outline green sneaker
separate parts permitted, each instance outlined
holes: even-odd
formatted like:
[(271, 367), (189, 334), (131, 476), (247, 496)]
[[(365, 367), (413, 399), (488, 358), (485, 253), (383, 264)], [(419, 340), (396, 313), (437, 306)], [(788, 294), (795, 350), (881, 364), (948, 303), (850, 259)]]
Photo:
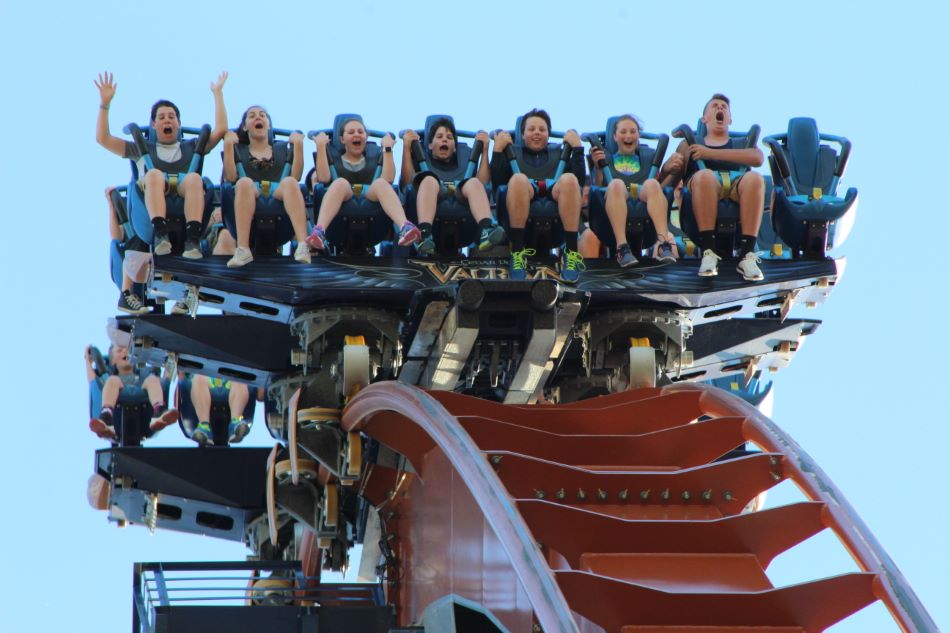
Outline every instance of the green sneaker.
[(526, 279), (526, 275), (527, 257), (535, 255), (536, 250), (528, 248), (524, 248), (518, 251), (512, 251), (511, 256), (509, 272), (509, 279), (516, 281), (521, 281)]
[(238, 443), (249, 433), (251, 425), (247, 422), (243, 418), (237, 418), (230, 421), (228, 430), (229, 436), (229, 443)]
[(586, 270), (586, 265), (583, 257), (578, 251), (569, 249), (562, 244), (561, 253), (561, 265), (560, 276), (564, 282), (574, 284), (578, 279), (581, 271)]
[(190, 438), (201, 446), (205, 446), (213, 444), (213, 434), (209, 422), (202, 422), (197, 425)]

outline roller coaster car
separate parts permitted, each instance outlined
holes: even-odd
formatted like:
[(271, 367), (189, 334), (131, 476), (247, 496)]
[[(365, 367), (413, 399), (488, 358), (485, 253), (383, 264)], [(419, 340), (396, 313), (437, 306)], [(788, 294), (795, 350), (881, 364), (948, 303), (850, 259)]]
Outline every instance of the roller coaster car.
[[(205, 150), (210, 134), (210, 126), (206, 124), (200, 128), (182, 127), (179, 139), (182, 144), (182, 162), (188, 161), (187, 169), (174, 173), (166, 173), (166, 221), (173, 254), (181, 254), (184, 243), (184, 199), (178, 192), (177, 186), (189, 172), (201, 173)], [(140, 174), (137, 161), (131, 160), (132, 178), (127, 191), (131, 226), (136, 236), (149, 246), (153, 241), (153, 229), (143, 196), (145, 174)], [(152, 136), (152, 128), (148, 126), (141, 127), (133, 122), (123, 128), (131, 137), (142, 155), (146, 171), (154, 167), (161, 169), (165, 164), (158, 158)], [(206, 225), (213, 209), (215, 188), (209, 179), (204, 178), (205, 206), (202, 224)]]
[[(440, 177), (441, 189), (433, 223), (433, 234), (437, 252), (445, 254), (458, 253), (459, 249), (474, 242), (478, 236), (478, 229), (466, 200), (462, 197), (460, 188), (463, 183), (477, 174), (482, 145), (480, 141), (474, 141), (471, 147), (459, 138), (475, 139), (476, 132), (456, 130), (456, 154), (454, 158), (454, 170), (448, 180)], [(454, 122), (452, 116), (435, 114), (427, 116), (423, 129), (415, 130), (422, 140), (413, 142), (410, 150), (416, 172), (412, 182), (404, 188), (405, 210), (409, 220), (418, 224), (417, 199), (417, 189), (425, 175), (431, 174), (432, 155), (428, 147), (427, 133), (436, 121), (444, 119)]]
[[(210, 388), (210, 425), (215, 446), (228, 446), (229, 433), (228, 428), (231, 419), (229, 402), (230, 390), (230, 381), (218, 379), (209, 379), (211, 383)], [(176, 408), (179, 413), (179, 425), (185, 437), (191, 437), (200, 421), (197, 414), (192, 398), (192, 377), (179, 378), (175, 396)], [(256, 408), (256, 400), (251, 393), (242, 415), (244, 420), (253, 420), (254, 413)]]
[[(559, 246), (564, 240), (564, 232), (556, 201), (551, 197), (550, 193), (557, 181), (568, 169), (572, 148), (568, 143), (564, 142), (560, 145), (549, 143), (546, 150), (549, 156), (548, 162), (536, 173), (522, 171), (518, 159), (524, 150), (524, 145), (521, 129), (522, 116), (516, 119), (514, 129), (508, 131), (514, 141), (504, 149), (504, 156), (511, 166), (513, 173), (525, 173), (535, 189), (535, 196), (531, 199), (529, 215), (525, 229), (525, 244), (541, 252), (550, 250)], [(498, 185), (495, 194), (498, 222), (504, 226), (509, 227), (508, 213), (506, 201), (508, 184)], [(541, 173), (547, 171), (551, 158), (557, 156), (557, 167), (553, 178), (545, 178)], [(563, 139), (565, 132), (550, 131), (549, 138)]]
[[(647, 178), (655, 178), (664, 159), (669, 141), (669, 136), (665, 134), (654, 134), (641, 131), (639, 135), (641, 139), (655, 141), (655, 146), (640, 142), (637, 152), (641, 171), (630, 179), (633, 184), (627, 184), (628, 189), (626, 230), (627, 242), (633, 251), (638, 253), (656, 241), (656, 230), (647, 212), (647, 204), (638, 198), (639, 187)], [(605, 207), (607, 186), (617, 176), (612, 172), (613, 158), (619, 150), (614, 134), (620, 116), (613, 116), (608, 119), (604, 132), (588, 133), (583, 136), (593, 148), (603, 150), (607, 156), (598, 166), (603, 174), (603, 185), (597, 186), (592, 183), (589, 201), (589, 220), (590, 228), (604, 245), (611, 249), (616, 247), (615, 239)], [(663, 191), (668, 199), (668, 209), (673, 207), (673, 188), (668, 188)]]
[[(250, 232), (250, 247), (255, 257), (279, 254), (282, 245), (293, 239), (294, 231), (282, 201), (273, 195), (282, 180), (291, 174), (293, 151), (288, 139), (294, 130), (268, 129), (268, 142), (273, 146), (273, 156), (276, 163), (283, 164), (282, 172), (278, 181), (255, 181), (255, 185), (260, 193), (256, 201), (256, 206)], [(223, 223), (233, 237), (238, 235), (235, 216), (235, 183), (221, 182), (221, 207)], [(244, 150), (235, 145), (235, 161), (239, 178), (247, 176), (243, 160), (247, 158), (241, 154)], [(301, 186), (302, 193), (306, 194), (306, 188)]]
[[(727, 198), (718, 201), (717, 217), (715, 229), (716, 233), (717, 252), (731, 254), (737, 247), (741, 232), (739, 205)], [(698, 226), (692, 204), (692, 196), (687, 186), (682, 188), (682, 197), (680, 207), (680, 224), (683, 230), (692, 241), (698, 244), (700, 242)], [(759, 125), (753, 125), (747, 133), (730, 131), (729, 135), (735, 149), (753, 148), (757, 144), (760, 132)], [(690, 145), (704, 142), (706, 130), (704, 124), (700, 121), (695, 132), (686, 124), (678, 126), (672, 133), (673, 137), (683, 139)], [(720, 179), (734, 181), (750, 169), (743, 165), (739, 170), (719, 173)], [(699, 169), (705, 169), (705, 162), (701, 160), (697, 162)], [(768, 199), (768, 190), (765, 197)]]
[[(849, 188), (842, 199), (837, 193), (837, 186), (844, 173), (852, 145), (846, 138), (819, 133), (814, 119), (802, 117), (790, 119), (787, 133), (767, 136), (763, 141), (770, 149), (769, 165), (775, 182), (772, 222), (776, 232), (791, 249), (794, 256), (824, 257), (825, 252), (842, 243), (850, 231), (856, 213), (858, 196), (857, 188)], [(838, 152), (821, 141), (838, 144)]]
[[(115, 285), (121, 292), (123, 281), (123, 266), (127, 253), (140, 253), (144, 256), (148, 255), (149, 249), (148, 245), (135, 235), (132, 229), (128, 211), (127, 186), (112, 188), (109, 192), (109, 204), (117, 222), (124, 229), (126, 237), (124, 240), (113, 239), (110, 243), (110, 274)], [(137, 282), (133, 287), (133, 293), (140, 297), (144, 297), (146, 293), (146, 284)]]
[[(366, 184), (352, 184), (354, 196), (342, 205), (338, 214), (326, 229), (326, 236), (334, 254), (365, 254), (392, 235), (393, 228), (391, 220), (387, 217), (379, 203), (368, 200), (366, 194), (373, 181), (381, 176), (384, 152), (380, 146), (373, 142), (367, 142), (365, 148), (366, 169), (375, 169)], [(361, 115), (344, 113), (335, 116), (332, 129), (308, 131), (308, 137), (313, 140), (321, 132), (328, 134), (331, 140), (326, 147), (331, 178), (330, 184), (317, 183), (313, 189), (313, 210), (316, 218), (325, 194), (331, 183), (339, 177), (346, 177), (347, 173), (342, 168), (342, 156), (345, 150), (342, 140), (343, 127), (352, 119), (364, 123)], [(388, 132), (366, 129), (367, 136), (371, 138), (383, 138)], [(314, 164), (318, 156), (314, 151)]]

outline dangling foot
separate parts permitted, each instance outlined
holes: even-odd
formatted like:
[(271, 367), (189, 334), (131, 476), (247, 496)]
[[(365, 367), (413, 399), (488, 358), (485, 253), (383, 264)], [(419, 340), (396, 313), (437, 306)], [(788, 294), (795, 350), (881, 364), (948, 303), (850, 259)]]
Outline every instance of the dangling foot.
[(561, 250), (561, 265), (560, 276), (564, 282), (572, 284), (576, 282), (580, 276), (580, 272), (586, 269), (586, 265), (583, 257), (578, 251), (569, 249), (566, 245), (562, 245)]
[(421, 232), (412, 222), (406, 221), (400, 229), (398, 235), (398, 246), (406, 246), (414, 243), (420, 240), (421, 236)]
[(638, 263), (637, 259), (633, 254), (628, 243), (623, 243), (618, 246), (615, 255), (616, 261), (621, 268), (626, 268), (634, 265)]

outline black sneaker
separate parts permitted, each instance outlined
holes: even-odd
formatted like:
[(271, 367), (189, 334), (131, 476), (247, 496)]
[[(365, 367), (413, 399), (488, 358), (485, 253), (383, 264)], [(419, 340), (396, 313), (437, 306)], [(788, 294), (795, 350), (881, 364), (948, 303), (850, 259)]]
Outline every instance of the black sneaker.
[(144, 305), (140, 298), (129, 290), (123, 290), (119, 298), (117, 306), (118, 310), (130, 314), (141, 314), (149, 312), (148, 307)]
[(623, 243), (616, 249), (615, 258), (618, 264), (622, 268), (626, 268), (634, 265), (638, 263), (637, 259), (633, 254), (631, 249), (627, 243)]
[(199, 241), (194, 239), (186, 239), (184, 245), (182, 256), (186, 258), (195, 260), (204, 258), (201, 250)]

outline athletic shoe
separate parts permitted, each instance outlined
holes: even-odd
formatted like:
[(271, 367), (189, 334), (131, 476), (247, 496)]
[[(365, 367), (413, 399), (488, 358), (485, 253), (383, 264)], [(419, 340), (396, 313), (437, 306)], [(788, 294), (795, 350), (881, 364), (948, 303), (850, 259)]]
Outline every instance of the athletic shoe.
[(715, 252), (707, 248), (703, 253), (701, 264), (698, 273), (699, 276), (706, 277), (718, 275), (718, 262), (722, 259)]
[(581, 271), (586, 270), (586, 265), (583, 257), (578, 251), (569, 249), (564, 245), (561, 246), (561, 268), (560, 275), (562, 280), (567, 283), (575, 283), (578, 279)]
[(149, 312), (149, 308), (145, 306), (139, 297), (129, 290), (123, 290), (118, 301), (117, 307), (120, 311), (131, 314), (141, 314)]
[(190, 310), (188, 304), (183, 301), (176, 301), (173, 306), (171, 310), (171, 314), (176, 315), (186, 315), (190, 314)]
[(294, 259), (298, 262), (307, 264), (311, 263), (310, 246), (305, 242), (301, 242), (297, 244), (294, 254)]
[(669, 242), (663, 241), (658, 244), (656, 259), (661, 262), (668, 263), (673, 263), (677, 259), (673, 249), (673, 245)]
[(242, 267), (247, 264), (253, 261), (254, 257), (250, 249), (245, 247), (238, 246), (235, 251), (233, 256), (227, 261), (227, 267), (232, 268)]
[(149, 427), (152, 432), (155, 433), (170, 425), (178, 421), (178, 412), (174, 409), (165, 409), (163, 405), (154, 411), (155, 415), (150, 421)]
[(305, 240), (308, 246), (313, 249), (323, 251), (326, 247), (326, 236), (323, 228), (319, 226), (316, 226)]
[(202, 422), (197, 425), (190, 438), (201, 446), (205, 446), (213, 444), (213, 437), (211, 428), (209, 422)]
[(416, 243), (421, 237), (421, 231), (412, 223), (408, 221), (400, 228), (398, 235), (398, 246), (405, 246)]
[(417, 253), (422, 256), (430, 256), (435, 254), (436, 246), (432, 235), (429, 235), (416, 244)]
[(507, 238), (507, 236), (503, 228), (497, 224), (492, 225), (481, 229), (478, 244), (478, 250), (483, 251), (488, 250), (493, 247), (504, 243)]
[(90, 421), (89, 426), (90, 430), (96, 434), (99, 438), (106, 439), (113, 441), (117, 440), (117, 435), (113, 426), (98, 418), (95, 418)]
[(200, 248), (200, 244), (198, 240), (190, 239), (186, 239), (184, 245), (182, 256), (188, 259), (196, 260), (204, 257)]
[(237, 419), (232, 419), (229, 424), (228, 430), (229, 436), (229, 443), (238, 443), (242, 441), (245, 436), (249, 433), (251, 425), (242, 418)]
[(527, 258), (536, 254), (535, 249), (524, 248), (518, 251), (512, 251), (511, 255), (509, 271), (509, 279), (519, 281), (526, 279), (526, 274)]
[(163, 233), (155, 233), (153, 245), (153, 254), (157, 256), (163, 256), (171, 253), (172, 247), (171, 242), (167, 234)]
[(633, 254), (630, 247), (627, 243), (622, 243), (617, 249), (615, 256), (618, 265), (622, 268), (626, 268), (634, 265), (638, 263), (637, 259)]
[(743, 277), (747, 281), (760, 281), (765, 278), (758, 265), (762, 261), (755, 252), (749, 252), (740, 260), (737, 266), (737, 270)]

